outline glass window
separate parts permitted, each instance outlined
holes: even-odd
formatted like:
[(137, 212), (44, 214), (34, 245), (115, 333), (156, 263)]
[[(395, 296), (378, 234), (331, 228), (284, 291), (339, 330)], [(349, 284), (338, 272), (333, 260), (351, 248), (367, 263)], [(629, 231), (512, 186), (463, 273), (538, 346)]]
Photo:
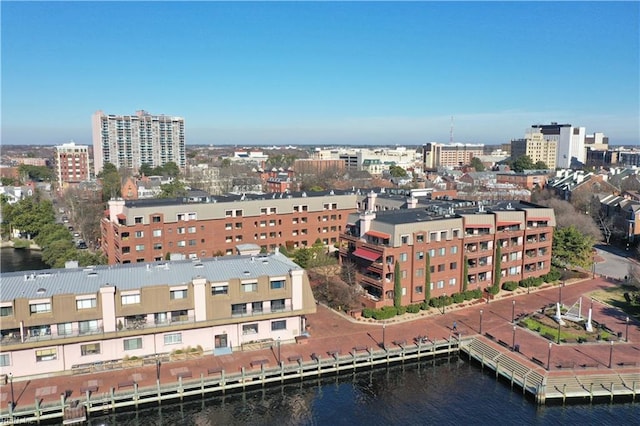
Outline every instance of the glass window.
[(439, 253), (441, 256), (445, 256), (446, 254), (446, 249), (447, 248), (443, 247), (439, 249)]
[(142, 231), (135, 231), (135, 236), (136, 238), (140, 238), (144, 237), (144, 232)]
[(286, 320), (280, 320), (276, 321), (272, 321), (271, 324), (271, 330), (273, 331), (282, 330), (286, 330)]
[(164, 344), (167, 345), (178, 344), (182, 343), (182, 334), (180, 333), (172, 333), (170, 334), (165, 334), (164, 337)]
[(98, 320), (88, 320), (86, 321), (79, 321), (78, 326), (79, 324), (79, 330), (80, 334), (94, 332), (99, 331)]
[(451, 278), (449, 281), (449, 285), (451, 286), (455, 286), (456, 284), (456, 278)]
[(252, 324), (246, 324), (242, 326), (243, 335), (259, 334), (258, 333), (258, 325), (259, 324), (256, 323)]
[(49, 302), (44, 302), (46, 303), (42, 303), (30, 304), (30, 313), (33, 314), (44, 313), (51, 312), (51, 303)]
[(232, 315), (242, 315), (247, 313), (247, 309), (246, 304), (242, 303), (243, 304), (233, 304), (232, 307)]
[(252, 302), (252, 312), (255, 313), (262, 313), (263, 311), (263, 302), (261, 301), (257, 302)]
[(141, 252), (139, 251), (144, 251), (145, 247), (144, 245), (136, 245), (136, 251)]
[(285, 300), (283, 299), (279, 299), (277, 300), (271, 300), (271, 311), (280, 311), (285, 309)]
[(37, 362), (46, 361), (56, 360), (57, 358), (57, 352), (56, 348), (48, 348), (50, 349), (46, 349), (36, 350), (36, 360)]
[(188, 228), (188, 233), (196, 233), (196, 227), (194, 226)]
[(140, 302), (140, 294), (130, 294), (128, 295), (122, 295), (121, 297), (121, 301), (122, 305), (135, 304), (139, 304)]
[(278, 280), (276, 281), (271, 281), (270, 283), (270, 287), (272, 290), (279, 289), (284, 289), (285, 287), (285, 280)]
[(416, 285), (415, 290), (417, 294), (422, 294), (423, 292), (423, 286), (417, 286)]
[(0, 307), (0, 316), (4, 317), (7, 316), (13, 316), (13, 307), (11, 306), (2, 306), (4, 307)]
[(4, 354), (0, 354), (0, 365), (1, 367), (5, 367), (10, 366), (10, 354), (8, 353), (2, 353)]
[(224, 295), (228, 294), (228, 285), (219, 285), (215, 286), (212, 286), (212, 295)]
[(256, 281), (255, 283), (246, 283), (242, 284), (242, 291), (245, 292), (256, 292), (258, 291), (257, 286), (258, 285)]
[(401, 253), (399, 257), (401, 262), (407, 261), (407, 253)]
[(125, 339), (123, 342), (123, 349), (126, 351), (130, 350), (141, 349), (142, 347), (142, 338), (133, 338), (131, 339)]
[(90, 299), (86, 299), (76, 300), (76, 309), (80, 310), (81, 309), (86, 309), (95, 308), (97, 305), (97, 300), (96, 298), (92, 298)]
[(68, 322), (69, 323), (62, 323), (57, 325), (57, 334), (62, 336), (67, 335), (71, 335), (72, 333), (72, 323)]
[(183, 289), (185, 290), (171, 290), (170, 293), (170, 299), (173, 300), (182, 299), (186, 299), (187, 297), (187, 289)]
[(101, 348), (100, 343), (93, 343), (91, 344), (87, 344), (81, 345), (81, 355), (83, 356), (99, 354), (101, 353)]
[(458, 247), (456, 246), (452, 246), (450, 249), (450, 253), (452, 254), (456, 254), (458, 251)]

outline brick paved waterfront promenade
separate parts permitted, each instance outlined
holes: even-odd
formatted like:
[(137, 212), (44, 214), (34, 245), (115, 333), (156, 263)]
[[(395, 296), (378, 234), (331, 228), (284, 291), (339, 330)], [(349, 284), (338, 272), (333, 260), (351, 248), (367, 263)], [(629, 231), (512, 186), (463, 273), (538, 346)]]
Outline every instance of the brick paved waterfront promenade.
[[(326, 359), (330, 352), (337, 350), (342, 354), (379, 346), (384, 338), (388, 347), (399, 341), (413, 342), (415, 337), (427, 335), (430, 340), (450, 339), (454, 320), (463, 338), (479, 334), (481, 320), (483, 336), (489, 334), (495, 340), (513, 344), (512, 314), (518, 315), (531, 313), (558, 300), (558, 285), (537, 289), (528, 294), (520, 289), (518, 295), (506, 295), (489, 303), (479, 302), (462, 307), (448, 307), (444, 314), (433, 308), (427, 312), (389, 320), (384, 329), (381, 323), (352, 319), (320, 305), (316, 314), (309, 315), (310, 337), (301, 343), (285, 342), (280, 345), (280, 357), (284, 364), (297, 364), (298, 360), (309, 361), (314, 353)], [(512, 354), (522, 362), (539, 370), (548, 376), (602, 374), (615, 372), (640, 373), (640, 327), (638, 321), (632, 319), (628, 327), (628, 342), (624, 341), (627, 333), (624, 313), (594, 300), (593, 307), (593, 319), (622, 334), (622, 338), (613, 343), (553, 344), (549, 351), (549, 341), (520, 327), (515, 329), (515, 342), (519, 347), (519, 352)], [(156, 365), (89, 374), (63, 375), (51, 377), (13, 380), (13, 392), (17, 411), (21, 407), (32, 406), (37, 399), (42, 403), (59, 402), (61, 393), (70, 390), (70, 399), (82, 399), (87, 390), (100, 394), (136, 382), (140, 388), (156, 385)], [(229, 374), (239, 372), (244, 366), (247, 371), (278, 365), (278, 350), (276, 345), (270, 349), (242, 352), (219, 356), (206, 355), (196, 359), (162, 363), (160, 370), (161, 384), (176, 382), (179, 378), (209, 376), (223, 370)], [(591, 299), (587, 296), (591, 291), (617, 285), (600, 278), (567, 284), (562, 290), (562, 300), (566, 306), (571, 306), (583, 295), (583, 316), (587, 312)], [(6, 416), (11, 398), (11, 389), (8, 383), (0, 388), (1, 413)], [(532, 363), (533, 358), (549, 364), (549, 372), (544, 365)], [(572, 369), (562, 368), (573, 364)]]

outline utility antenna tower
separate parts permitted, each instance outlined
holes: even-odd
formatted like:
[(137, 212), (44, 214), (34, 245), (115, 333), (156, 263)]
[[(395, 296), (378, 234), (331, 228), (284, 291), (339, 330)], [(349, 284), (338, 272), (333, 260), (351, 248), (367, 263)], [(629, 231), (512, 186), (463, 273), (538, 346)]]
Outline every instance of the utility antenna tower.
[(450, 144), (453, 144), (454, 141), (453, 136), (453, 116), (451, 116), (450, 134)]

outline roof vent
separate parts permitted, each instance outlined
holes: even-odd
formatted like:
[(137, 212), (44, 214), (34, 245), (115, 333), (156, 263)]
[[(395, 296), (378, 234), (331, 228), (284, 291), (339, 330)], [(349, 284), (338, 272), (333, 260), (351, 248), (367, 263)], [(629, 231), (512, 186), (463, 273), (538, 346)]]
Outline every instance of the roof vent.
[(42, 288), (38, 288), (36, 292), (39, 295), (44, 295), (46, 293), (46, 289), (41, 287)]
[(90, 272), (86, 275), (89, 277), (94, 277), (98, 275), (97, 272), (93, 271)]
[(194, 266), (194, 268), (203, 268), (204, 265), (201, 263), (195, 263)]
[(248, 271), (244, 271), (244, 275), (247, 276), (251, 275), (250, 274), (250, 271), (246, 270)]

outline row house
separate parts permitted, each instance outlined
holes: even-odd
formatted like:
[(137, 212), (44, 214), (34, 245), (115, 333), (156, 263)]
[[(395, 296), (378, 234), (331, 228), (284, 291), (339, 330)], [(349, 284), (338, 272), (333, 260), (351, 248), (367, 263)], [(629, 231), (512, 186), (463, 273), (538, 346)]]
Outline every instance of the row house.
[(95, 268), (46, 270), (35, 273), (3, 273), (0, 297), (1, 333), (0, 364), (3, 373), (18, 377), (53, 374), (106, 363), (117, 363), (127, 358), (166, 359), (172, 352), (200, 346), (203, 351), (219, 355), (227, 355), (247, 344), (258, 342), (279, 341), (288, 342), (306, 333), (306, 315), (315, 313), (316, 307), (306, 272), (283, 255), (277, 254), (261, 256), (238, 256), (205, 260), (164, 262), (141, 265), (104, 266)]
[[(394, 263), (399, 262), (403, 306), (425, 301), (427, 284), (432, 298), (462, 292), (466, 281), (468, 290), (484, 289), (492, 285), (498, 245), (501, 258), (500, 282), (519, 281), (525, 278), (541, 276), (549, 272), (551, 267), (551, 250), (555, 217), (552, 209), (521, 201), (501, 201), (486, 205), (475, 202), (456, 200), (421, 200), (416, 203), (409, 200), (406, 207), (397, 210), (377, 211), (371, 207), (362, 213), (350, 215), (346, 230), (340, 237), (339, 251), (341, 262), (351, 262), (356, 266), (358, 282), (365, 291), (364, 306), (377, 307), (394, 304)], [(426, 282), (426, 269), (428, 265), (431, 281)], [(370, 197), (369, 206), (375, 205), (375, 197)], [(467, 264), (467, 277), (463, 276)]]
[(310, 246), (319, 240), (326, 246), (336, 244), (340, 233), (344, 231), (348, 215), (356, 211), (356, 193), (349, 191), (336, 191), (261, 194), (257, 195), (248, 194), (211, 197), (207, 196), (190, 199), (110, 200), (108, 209), (101, 223), (102, 249), (110, 264), (119, 264), (158, 261), (174, 257), (199, 258), (236, 254), (238, 244), (257, 244), (263, 252), (273, 251), (280, 247), (295, 248)]

